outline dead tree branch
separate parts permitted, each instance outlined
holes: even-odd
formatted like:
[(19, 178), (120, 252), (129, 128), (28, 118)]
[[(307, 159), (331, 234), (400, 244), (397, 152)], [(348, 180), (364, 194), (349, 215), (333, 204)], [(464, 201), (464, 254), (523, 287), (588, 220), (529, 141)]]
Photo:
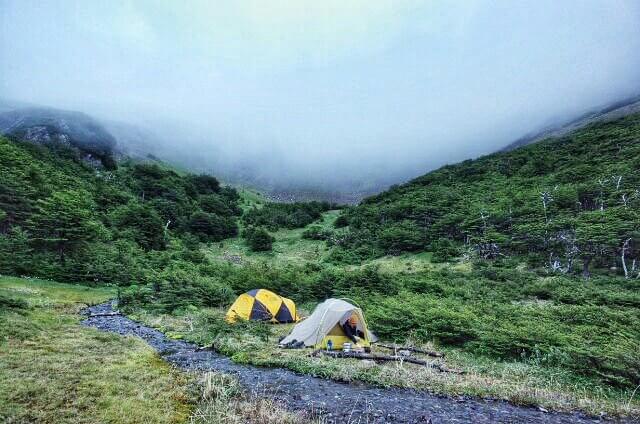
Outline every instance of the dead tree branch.
[(344, 358), (364, 360), (370, 360), (384, 362), (384, 361), (405, 362), (425, 366), (436, 370), (442, 372), (457, 374), (464, 374), (465, 372), (461, 370), (452, 370), (441, 364), (426, 361), (410, 357), (378, 355), (359, 353), (352, 352), (332, 351), (315, 351), (315, 355), (320, 354), (334, 358)]
[(417, 348), (411, 347), (403, 347), (399, 346), (376, 343), (375, 347), (377, 346), (392, 350), (395, 352), (401, 350), (405, 350), (413, 352), (418, 353), (424, 354), (433, 357), (442, 358), (446, 355), (440, 352), (425, 350)]

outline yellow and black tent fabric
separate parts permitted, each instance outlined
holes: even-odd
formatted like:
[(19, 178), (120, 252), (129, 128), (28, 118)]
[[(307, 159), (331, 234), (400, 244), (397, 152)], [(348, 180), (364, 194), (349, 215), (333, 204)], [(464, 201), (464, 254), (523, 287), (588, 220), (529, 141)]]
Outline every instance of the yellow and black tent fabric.
[(267, 321), (275, 323), (284, 323), (297, 322), (299, 318), (297, 314), (295, 303), (291, 300), (265, 289), (254, 289), (239, 296), (229, 309), (226, 315), (226, 320), (232, 323), (238, 320), (248, 320)]

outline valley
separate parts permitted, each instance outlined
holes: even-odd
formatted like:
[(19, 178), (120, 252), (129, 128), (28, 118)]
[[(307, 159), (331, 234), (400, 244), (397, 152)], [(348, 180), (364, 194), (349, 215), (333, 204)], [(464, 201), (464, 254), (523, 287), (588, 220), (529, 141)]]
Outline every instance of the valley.
[[(78, 364), (97, 362), (103, 348), (117, 365), (127, 356), (126, 367), (95, 377), (91, 384), (115, 384), (123, 371), (155, 382), (144, 390), (164, 390), (173, 400), (137, 393), (161, 404), (132, 412), (133, 421), (178, 422), (227, 408), (236, 422), (264, 420), (245, 416), (247, 408), (258, 408), (271, 420), (332, 420), (330, 413), (308, 416), (315, 394), (301, 397), (269, 384), (251, 397), (251, 388), (224, 375), (226, 367), (258, 367), (343, 382), (372, 386), (371, 390), (416, 390), (434, 401), (434, 409), (406, 418), (407, 422), (447, 420), (448, 414), (468, 414), (467, 407), (476, 408), (475, 419), (496, 417), (478, 412), (496, 400), (513, 413), (543, 414), (547, 422), (587, 422), (595, 417), (633, 421), (640, 413), (637, 391), (639, 362), (638, 227), (637, 203), (639, 114), (612, 122), (594, 124), (562, 138), (446, 167), (351, 206), (314, 202), (275, 203), (254, 190), (221, 185), (213, 176), (192, 174), (155, 161), (123, 160), (114, 171), (91, 167), (75, 149), (2, 139), (0, 195), (0, 273), (31, 278), (2, 277), (0, 311), (5, 330), (0, 342), (0, 360), (5, 362), (3, 379), (11, 386), (23, 383), (25, 393), (46, 385), (37, 402), (46, 402), (68, 383), (90, 378), (91, 369)], [(294, 326), (248, 322), (232, 325), (224, 321), (225, 311), (238, 294), (263, 287), (294, 300), (305, 317), (320, 300), (347, 297), (361, 307), (371, 327), (383, 342), (445, 352), (445, 358), (428, 361), (462, 373), (450, 373), (414, 364), (310, 356), (308, 349), (281, 349), (276, 344)], [(225, 366), (203, 376), (184, 363), (185, 373), (166, 368), (164, 348), (155, 353), (137, 339), (101, 335), (79, 327), (81, 307), (114, 298), (127, 317), (156, 330), (163, 343), (207, 347), (201, 354), (224, 359)], [(6, 419), (27, 419), (31, 409), (21, 391), (3, 393)], [(74, 415), (58, 405), (52, 409), (37, 405), (42, 422), (58, 422)], [(22, 355), (43, 356), (42, 349), (60, 352), (25, 370), (16, 359)], [(44, 382), (33, 376), (21, 383), (19, 375), (41, 375), (55, 365), (72, 367)], [(222, 397), (197, 400), (201, 382)], [(105, 327), (120, 334), (145, 335), (127, 323), (123, 329)], [(133, 381), (127, 390), (106, 402), (133, 395), (137, 387)], [(121, 414), (123, 410), (102, 408), (102, 414)], [(77, 395), (90, 399), (97, 395), (89, 389)], [(357, 414), (380, 420), (366, 408)], [(383, 347), (374, 347), (374, 354), (389, 354)], [(337, 422), (347, 422), (345, 409)]]

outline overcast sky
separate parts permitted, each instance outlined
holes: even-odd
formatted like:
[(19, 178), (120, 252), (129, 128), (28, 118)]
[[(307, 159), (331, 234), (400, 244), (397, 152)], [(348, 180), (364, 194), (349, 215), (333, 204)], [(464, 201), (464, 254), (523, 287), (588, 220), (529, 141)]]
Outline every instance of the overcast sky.
[(640, 0), (527, 1), (277, 0), (223, 1), (60, 1), (0, 0), (0, 97), (83, 111), (97, 116), (137, 123), (161, 122), (174, 130), (176, 150), (185, 142), (201, 162), (211, 161), (212, 168), (242, 160), (277, 179), (320, 181), (333, 184), (392, 176), (397, 179), (415, 176), (440, 165), (488, 153), (541, 126), (640, 92)]

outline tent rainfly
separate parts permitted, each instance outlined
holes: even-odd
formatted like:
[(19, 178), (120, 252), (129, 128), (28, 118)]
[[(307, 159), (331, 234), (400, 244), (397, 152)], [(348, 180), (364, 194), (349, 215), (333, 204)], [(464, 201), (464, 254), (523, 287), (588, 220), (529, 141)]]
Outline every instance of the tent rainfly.
[(241, 320), (249, 320), (266, 321), (274, 323), (287, 323), (299, 321), (295, 303), (290, 299), (278, 295), (266, 289), (255, 289), (241, 294), (231, 306), (226, 315), (226, 320), (231, 323)]
[(345, 342), (350, 342), (343, 329), (343, 325), (353, 314), (356, 318), (358, 330), (362, 332), (365, 336), (359, 344), (368, 349), (377, 339), (374, 334), (369, 331), (361, 309), (342, 299), (327, 299), (316, 307), (312, 314), (294, 327), (291, 333), (280, 342), (280, 346), (301, 346), (312, 347), (316, 349), (326, 349), (330, 340), (332, 344), (332, 349), (342, 349)]

